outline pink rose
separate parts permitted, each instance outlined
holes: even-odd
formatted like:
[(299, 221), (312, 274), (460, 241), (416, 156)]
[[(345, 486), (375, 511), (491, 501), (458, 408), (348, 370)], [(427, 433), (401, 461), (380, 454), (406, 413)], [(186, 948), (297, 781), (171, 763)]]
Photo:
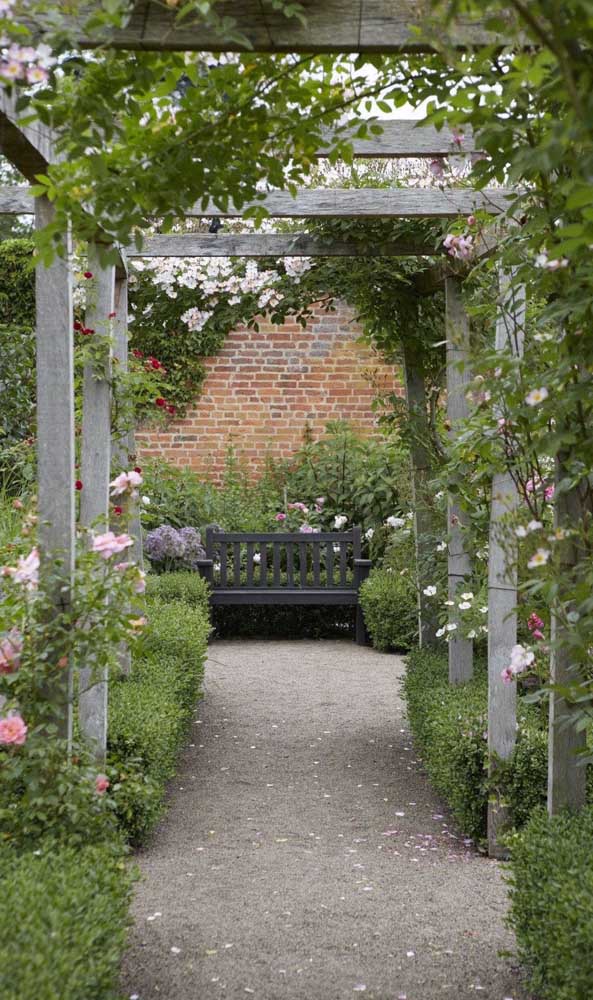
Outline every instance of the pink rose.
[(119, 475), (110, 483), (111, 493), (112, 496), (121, 495), (129, 490), (134, 497), (134, 490), (143, 483), (143, 477), (135, 470), (131, 470), (127, 472), (123, 472)]
[(314, 530), (312, 526), (307, 523), (303, 523), (298, 530), (302, 533), (312, 533)]
[(110, 786), (110, 782), (106, 775), (102, 774), (98, 774), (95, 779), (95, 787), (97, 794), (102, 795)]
[(13, 628), (5, 637), (0, 640), (0, 674), (10, 674), (16, 672), (20, 665), (20, 657), (22, 652), (23, 644), (22, 637), (17, 629)]
[(512, 682), (514, 677), (514, 672), (510, 666), (508, 666), (500, 673), (504, 683), (507, 684)]
[(17, 714), (12, 714), (4, 718), (0, 719), (0, 744), (7, 745), (23, 745), (26, 740), (27, 732), (28, 728), (21, 716)]
[(30, 554), (26, 557), (20, 557), (16, 568), (3, 568), (3, 575), (10, 575), (16, 582), (24, 585), (29, 590), (35, 589), (38, 585), (39, 579), (39, 570), (40, 562), (37, 548), (33, 548)]
[(108, 559), (112, 556), (121, 552), (133, 545), (133, 539), (127, 534), (116, 535), (111, 530), (105, 533), (94, 537), (92, 546), (92, 550), (100, 554), (104, 559)]
[(280, 512), (275, 515), (275, 520), (278, 522), (282, 522), (286, 520), (287, 515), (282, 512)]
[(467, 218), (467, 225), (470, 226), (474, 226), (476, 223), (476, 217), (473, 215), (469, 215)]
[(138, 569), (138, 574), (136, 579), (134, 582), (134, 592), (137, 594), (141, 594), (145, 592), (146, 588), (146, 575), (144, 571)]
[(546, 500), (553, 500), (555, 493), (555, 485), (551, 485), (546, 487), (544, 491), (544, 496)]

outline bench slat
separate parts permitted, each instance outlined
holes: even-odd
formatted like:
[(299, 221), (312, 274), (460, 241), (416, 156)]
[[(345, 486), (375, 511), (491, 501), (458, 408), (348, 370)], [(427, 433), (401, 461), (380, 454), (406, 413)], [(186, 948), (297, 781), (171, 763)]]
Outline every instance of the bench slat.
[(248, 541), (246, 547), (246, 581), (247, 587), (253, 587), (254, 569), (254, 542)]
[(331, 541), (338, 544), (342, 540), (352, 543), (354, 539), (354, 534), (353, 530), (342, 532), (316, 532), (304, 536), (301, 532), (270, 532), (266, 533), (224, 532), (213, 532), (214, 540), (223, 540), (229, 542), (244, 542), (248, 540), (261, 543), (265, 542), (269, 543), (284, 544), (288, 542), (300, 542), (308, 540), (309, 544), (313, 540), (322, 542)]
[(233, 560), (234, 582), (234, 587), (239, 588), (241, 583), (241, 551), (240, 542), (234, 540), (233, 545)]
[(345, 588), (347, 585), (347, 558), (348, 554), (347, 547), (347, 542), (342, 541), (339, 543), (340, 547), (339, 560), (340, 558), (340, 586)]
[(304, 588), (307, 586), (307, 544), (301, 541), (299, 544), (299, 555), (300, 579), (301, 587)]
[(334, 543), (327, 542), (326, 546), (327, 564), (327, 586), (334, 586)]
[(227, 574), (228, 552), (228, 546), (226, 542), (221, 542), (220, 547), (220, 584), (223, 588), (227, 586)]
[(263, 543), (260, 547), (260, 576), (259, 583), (260, 587), (267, 587), (267, 545)]
[(286, 544), (287, 568), (287, 586), (290, 588), (294, 588), (294, 545), (293, 541), (287, 541)]
[(320, 543), (314, 541), (313, 546), (313, 586), (320, 587), (321, 583), (320, 576)]
[(281, 549), (280, 544), (273, 545), (273, 585), (275, 588), (279, 588), (281, 584)]

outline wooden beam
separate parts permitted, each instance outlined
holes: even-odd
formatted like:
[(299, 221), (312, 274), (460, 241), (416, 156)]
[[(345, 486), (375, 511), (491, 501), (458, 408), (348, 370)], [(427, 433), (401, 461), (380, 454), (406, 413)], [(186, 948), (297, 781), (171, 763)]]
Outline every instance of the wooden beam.
[[(297, 18), (288, 18), (268, 0), (224, 0), (216, 5), (216, 13), (222, 18), (231, 19), (245, 40), (228, 38), (228, 33), (216, 31), (196, 15), (176, 22), (176, 11), (162, 4), (142, 0), (136, 3), (125, 28), (90, 38), (84, 31), (85, 17), (70, 18), (68, 26), (78, 33), (78, 44), (92, 49), (102, 42), (119, 49), (137, 49), (153, 51), (239, 51), (250, 49), (261, 52), (319, 52), (402, 53), (433, 51), (429, 37), (418, 33), (416, 27), (430, 11), (430, 5), (420, 0), (351, 0), (346, 4), (339, 0), (300, 0), (307, 20), (304, 24)], [(461, 49), (495, 43), (505, 44), (505, 40), (488, 33), (479, 20), (460, 16), (448, 32), (442, 25), (439, 34), (439, 43), (448, 40), (454, 47)]]
[[(517, 546), (515, 536), (504, 529), (504, 520), (517, 509), (519, 501), (517, 490), (509, 471), (504, 471), (493, 476), (489, 537), (488, 586), (488, 734), (489, 774), (492, 781), (492, 789), (488, 805), (488, 849), (491, 857), (502, 857), (505, 853), (500, 843), (500, 835), (508, 821), (508, 807), (496, 793), (499, 762), (508, 760), (514, 750), (516, 739), (516, 684), (503, 682), (502, 671), (511, 663), (511, 651), (517, 640)], [(495, 347), (497, 351), (509, 351), (518, 358), (523, 352), (525, 313), (525, 290), (511, 287), (512, 274), (499, 270), (499, 301), (496, 324)]]
[[(481, 209), (495, 215), (506, 212), (517, 192), (504, 189), (488, 189), (476, 193), (467, 188), (422, 188), (300, 189), (294, 199), (289, 192), (272, 192), (259, 201), (252, 202), (240, 209), (231, 205), (224, 209), (211, 203), (197, 203), (179, 214), (188, 217), (241, 217), (248, 206), (261, 206), (266, 208), (270, 216), (278, 218), (319, 217), (328, 218), (332, 217), (433, 218), (455, 218), (460, 215), (466, 215)], [(0, 214), (34, 214), (34, 204), (27, 187), (0, 187)]]
[(38, 121), (25, 125), (21, 125), (16, 108), (17, 92), (10, 94), (3, 87), (0, 91), (0, 151), (30, 183), (34, 183), (38, 174), (44, 174), (53, 157), (54, 138), (50, 129)]
[[(111, 455), (111, 348), (107, 346), (102, 367), (98, 369), (96, 360), (85, 365), (83, 377), (83, 401), (81, 467), (82, 490), (80, 518), (82, 526), (95, 526), (106, 532), (108, 525), (110, 467)], [(90, 664), (80, 668), (80, 686), (79, 713), (81, 729), (97, 760), (102, 763), (105, 757), (107, 734), (107, 673), (105, 669), (100, 677), (96, 677), (96, 669)], [(114, 310), (114, 294), (115, 270), (113, 266), (101, 268), (98, 250), (95, 244), (89, 244), (88, 266), (94, 277), (88, 282), (85, 326), (94, 330), (96, 339), (107, 336), (110, 332), (109, 316)]]
[[(463, 304), (462, 293), (462, 279), (456, 275), (448, 275), (445, 281), (446, 303), (446, 328), (447, 342), (446, 359), (447, 381), (447, 415), (450, 425), (449, 432), (451, 439), (456, 435), (459, 422), (468, 416), (469, 408), (466, 393), (472, 375), (468, 365), (470, 328), (469, 318)], [(457, 602), (464, 583), (468, 585), (472, 571), (472, 563), (466, 548), (463, 528), (467, 521), (467, 517), (454, 494), (450, 494), (448, 501), (448, 526), (449, 534), (448, 557), (448, 600)], [(453, 684), (462, 683), (470, 679), (473, 673), (473, 641), (459, 636), (459, 615), (454, 607), (450, 607), (450, 624), (456, 626), (449, 638), (449, 681)]]
[(434, 243), (415, 240), (403, 240), (392, 243), (367, 245), (357, 242), (335, 241), (312, 236), (306, 233), (268, 234), (262, 233), (230, 234), (188, 233), (176, 235), (159, 235), (147, 238), (140, 250), (133, 246), (128, 247), (125, 252), (129, 258), (143, 257), (261, 257), (270, 256), (275, 257), (292, 256), (304, 257), (321, 256), (342, 256), (384, 257), (442, 255), (445, 251), (441, 248), (435, 249)]
[[(37, 409), (37, 451), (38, 535), (41, 563), (41, 580), (56, 588), (54, 601), (57, 613), (69, 606), (75, 558), (75, 471), (72, 274), (71, 269), (71, 249), (69, 236), (64, 234), (65, 253), (63, 257), (55, 256), (49, 268), (37, 263), (35, 284), (36, 294)], [(69, 668), (56, 675), (46, 688), (46, 698), (53, 708), (53, 714), (49, 721), (56, 725), (58, 737), (72, 742), (72, 691), (71, 672)], [(36, 227), (41, 228), (53, 222), (53, 207), (46, 198), (36, 200)]]
[[(358, 158), (386, 159), (393, 158), (435, 158), (472, 152), (476, 150), (472, 130), (466, 130), (460, 143), (456, 141), (452, 132), (447, 126), (438, 131), (434, 126), (423, 124), (421, 120), (409, 119), (376, 119), (365, 123), (369, 125), (378, 124), (382, 129), (381, 135), (370, 134), (367, 139), (358, 138), (353, 134), (357, 128), (339, 134), (338, 138), (348, 138), (352, 144), (354, 156)], [(336, 133), (329, 129), (324, 131), (324, 140), (328, 145), (335, 141)], [(317, 157), (322, 158), (328, 155), (327, 149), (322, 147), (316, 153)]]

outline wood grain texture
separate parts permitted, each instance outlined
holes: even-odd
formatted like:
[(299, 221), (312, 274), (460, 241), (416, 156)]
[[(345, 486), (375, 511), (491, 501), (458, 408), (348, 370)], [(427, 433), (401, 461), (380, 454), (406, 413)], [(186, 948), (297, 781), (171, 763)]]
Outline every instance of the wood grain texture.
[[(98, 530), (106, 530), (108, 525), (109, 491), (111, 452), (111, 351), (106, 354), (103, 371), (99, 372), (90, 364), (85, 365), (83, 380), (83, 402), (81, 468), (82, 489), (80, 515), (81, 524), (88, 527), (97, 525)], [(91, 665), (85, 665), (80, 671), (79, 715), (81, 730), (97, 761), (104, 762), (107, 738), (107, 672), (97, 679)], [(94, 277), (88, 282), (85, 326), (95, 330), (96, 337), (109, 333), (109, 315), (114, 308), (115, 267), (101, 268), (97, 247), (89, 243), (88, 266)]]
[[(421, 121), (413, 119), (379, 119), (365, 123), (380, 125), (382, 132), (364, 139), (355, 137), (355, 129), (339, 133), (339, 138), (348, 138), (352, 144), (354, 155), (358, 158), (429, 158), (473, 152), (476, 148), (472, 132), (468, 129), (459, 144), (455, 141), (452, 131), (444, 126), (440, 131), (430, 125), (423, 125)], [(328, 129), (324, 133), (324, 143), (331, 144), (337, 134)], [(322, 158), (328, 154), (325, 146), (317, 150), (317, 156)]]
[(16, 93), (10, 94), (3, 87), (0, 93), (0, 150), (29, 182), (34, 183), (37, 175), (45, 173), (49, 162), (54, 158), (52, 131), (38, 121), (25, 126), (18, 121), (21, 117), (16, 110)]
[[(517, 549), (504, 529), (504, 519), (515, 511), (519, 502), (517, 490), (509, 472), (503, 472), (493, 476), (489, 536), (488, 584), (488, 732), (489, 770), (491, 777), (495, 780), (497, 759), (507, 760), (512, 754), (516, 740), (516, 684), (503, 682), (501, 673), (510, 663), (512, 647), (517, 643), (517, 572), (516, 567)], [(499, 274), (499, 301), (496, 326), (495, 345), (497, 351), (510, 350), (517, 357), (522, 356), (525, 313), (525, 289), (518, 289), (513, 293), (510, 286), (510, 274), (501, 270)], [(499, 842), (502, 830), (508, 821), (508, 809), (498, 797), (491, 796), (488, 808), (488, 849), (491, 857), (501, 857), (504, 852)]]
[[(73, 322), (71, 255), (70, 238), (64, 235), (65, 257), (56, 256), (49, 267), (38, 265), (35, 272), (36, 306), (38, 513), (39, 517), (38, 538), (41, 560), (41, 575), (47, 574), (54, 578), (56, 557), (61, 559), (60, 586), (55, 595), (56, 607), (68, 607), (75, 555), (75, 470), (73, 348), (72, 328)], [(54, 720), (60, 737), (71, 741), (72, 733), (71, 676), (70, 670), (63, 672), (47, 692), (48, 698), (55, 706)], [(51, 204), (45, 197), (36, 200), (36, 227), (41, 228), (53, 222), (54, 212)]]
[[(82, 17), (72, 23), (79, 26), (80, 45), (93, 48), (102, 40), (119, 49), (219, 51), (238, 51), (251, 48), (263, 52), (380, 52), (396, 54), (431, 51), (431, 36), (428, 31), (424, 36), (415, 30), (430, 10), (430, 5), (422, 0), (351, 0), (350, 4), (337, 0), (300, 0), (306, 15), (305, 25), (298, 18), (288, 18), (265, 0), (223, 0), (215, 9), (223, 16), (233, 18), (245, 39), (229, 40), (197, 17), (186, 17), (181, 23), (175, 24), (175, 12), (160, 4), (141, 0), (136, 5), (127, 26), (120, 31), (92, 39), (84, 34)], [(457, 48), (483, 45), (496, 41), (480, 22), (461, 17), (448, 32), (448, 40)], [(445, 33), (442, 25), (439, 30), (439, 42), (443, 41)]]
[[(470, 413), (466, 394), (471, 375), (468, 364), (470, 347), (469, 338), (470, 331), (469, 318), (464, 308), (462, 296), (462, 278), (451, 274), (445, 280), (446, 306), (446, 324), (447, 346), (446, 354), (447, 374), (447, 415), (450, 425), (450, 437), (455, 437), (459, 423)], [(448, 558), (448, 600), (458, 600), (465, 581), (471, 579), (472, 565), (470, 557), (464, 546), (464, 535), (463, 528), (467, 518), (453, 494), (448, 497), (448, 525), (449, 535)], [(458, 626), (448, 643), (449, 659), (449, 681), (453, 684), (462, 683), (470, 679), (473, 673), (473, 641), (459, 636), (459, 617), (455, 608), (450, 608), (450, 623)]]
[(431, 255), (442, 255), (445, 251), (441, 248), (435, 249), (434, 243), (423, 241), (402, 240), (395, 243), (365, 245), (361, 243), (323, 240), (305, 233), (281, 234), (248, 233), (244, 234), (187, 234), (174, 235), (157, 235), (147, 239), (140, 250), (131, 246), (126, 251), (128, 258), (145, 257), (222, 257), (239, 256), (243, 257), (286, 256), (312, 257), (317, 256), (389, 257)]
[[(489, 211), (494, 215), (505, 213), (517, 192), (504, 189), (487, 189), (481, 193), (463, 189), (417, 188), (409, 189), (312, 189), (300, 189), (294, 199), (289, 192), (272, 192), (260, 201), (252, 202), (240, 209), (230, 205), (225, 208), (209, 203), (202, 207), (201, 203), (196, 203), (184, 212), (187, 217), (207, 217), (236, 218), (242, 215), (247, 207), (257, 205), (265, 207), (271, 217), (281, 218), (318, 217), (343, 217), (347, 218), (368, 217), (395, 218), (454, 218), (481, 209)], [(28, 187), (0, 187), (0, 214), (34, 214), (34, 204)], [(130, 255), (135, 251), (129, 247), (126, 252)]]

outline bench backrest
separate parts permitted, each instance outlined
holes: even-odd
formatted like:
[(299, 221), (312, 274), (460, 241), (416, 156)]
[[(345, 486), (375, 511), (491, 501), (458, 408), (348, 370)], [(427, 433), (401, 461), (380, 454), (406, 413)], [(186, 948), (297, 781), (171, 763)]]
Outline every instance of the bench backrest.
[(245, 587), (250, 588), (299, 590), (307, 588), (326, 589), (350, 589), (354, 588), (354, 561), (361, 558), (361, 527), (353, 527), (350, 531), (299, 533), (280, 532), (260, 533), (220, 532), (210, 528), (206, 532), (206, 557), (213, 562), (212, 587), (230, 589)]

